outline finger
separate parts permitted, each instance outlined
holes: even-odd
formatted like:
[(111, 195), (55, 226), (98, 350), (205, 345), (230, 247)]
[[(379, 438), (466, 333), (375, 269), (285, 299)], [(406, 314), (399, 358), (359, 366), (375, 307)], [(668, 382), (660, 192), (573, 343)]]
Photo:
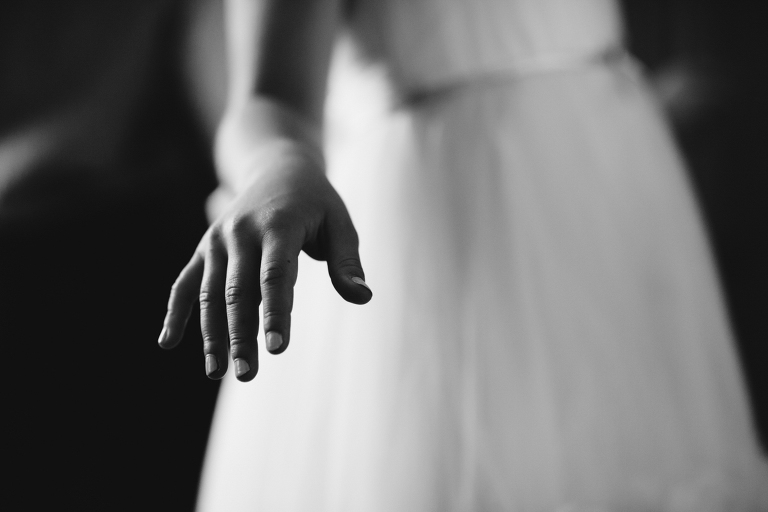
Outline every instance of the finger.
[(227, 351), (228, 339), (226, 309), (224, 296), (227, 262), (227, 256), (223, 246), (216, 235), (212, 235), (205, 256), (205, 264), (199, 294), (201, 325), (206, 372), (209, 378), (220, 379), (226, 372), (228, 362)]
[(326, 234), (327, 260), (329, 274), (334, 287), (341, 296), (349, 302), (357, 304), (364, 304), (370, 301), (372, 297), (372, 291), (365, 281), (365, 275), (360, 260), (358, 249), (359, 243), (357, 233), (348, 214), (345, 210), (340, 212), (329, 215), (326, 221)]
[(298, 233), (286, 230), (268, 232), (262, 240), (262, 254), (260, 279), (263, 308), (264, 328), (267, 348), (270, 353), (277, 354), (282, 353), (288, 346), (290, 339), (291, 313), (293, 305), (293, 294), (298, 272), (298, 257), (301, 250), (302, 238)]
[(204, 268), (204, 260), (197, 251), (181, 272), (172, 287), (169, 298), (166, 315), (163, 324), (163, 328), (159, 337), (158, 342), (161, 348), (168, 349), (174, 348), (181, 340), (196, 300), (201, 281)]
[(259, 287), (258, 268), (261, 253), (256, 249), (236, 240), (229, 248), (229, 255), (226, 280), (225, 295), (227, 317), (229, 329), (230, 351), (235, 367), (236, 377), (242, 381), (251, 381), (258, 371), (258, 349), (257, 344), (258, 322), (258, 309), (261, 298)]

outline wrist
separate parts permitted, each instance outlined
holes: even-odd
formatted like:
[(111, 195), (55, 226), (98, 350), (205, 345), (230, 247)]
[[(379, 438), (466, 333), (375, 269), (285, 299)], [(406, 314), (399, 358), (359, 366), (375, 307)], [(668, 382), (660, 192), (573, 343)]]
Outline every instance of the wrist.
[(220, 180), (235, 191), (242, 190), (243, 186), (251, 182), (254, 175), (261, 169), (272, 167), (275, 162), (287, 158), (305, 158), (314, 168), (325, 169), (322, 147), (322, 131), (318, 123), (313, 122), (296, 110), (287, 105), (268, 98), (249, 98), (248, 100), (232, 105), (228, 108), (218, 128), (215, 142), (214, 157)]

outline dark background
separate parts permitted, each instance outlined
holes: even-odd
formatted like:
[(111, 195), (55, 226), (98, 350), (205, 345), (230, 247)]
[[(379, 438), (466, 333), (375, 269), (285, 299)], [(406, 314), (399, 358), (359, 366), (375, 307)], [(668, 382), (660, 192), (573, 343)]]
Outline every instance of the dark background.
[(766, 42), (767, 10), (764, 2), (749, 0), (623, 0), (631, 51), (645, 64), (669, 112), (676, 136), (688, 162), (692, 180), (697, 188), (715, 252), (755, 414), (755, 418), (764, 451), (768, 445), (768, 260), (768, 86), (768, 46)]

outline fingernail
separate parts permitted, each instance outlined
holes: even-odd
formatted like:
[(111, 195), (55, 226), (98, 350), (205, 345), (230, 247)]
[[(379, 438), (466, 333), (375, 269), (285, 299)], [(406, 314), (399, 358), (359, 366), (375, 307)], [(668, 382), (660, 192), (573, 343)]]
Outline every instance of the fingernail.
[(273, 331), (266, 334), (266, 343), (268, 351), (273, 352), (279, 349), (283, 343), (283, 338), (281, 334)]
[(250, 371), (250, 367), (247, 361), (241, 358), (239, 358), (234, 360), (235, 368), (235, 373), (237, 377), (241, 377)]
[(363, 279), (359, 277), (352, 277), (351, 280), (353, 282), (364, 287), (373, 293), (371, 289)]
[(218, 370), (219, 366), (216, 357), (212, 354), (206, 354), (206, 374), (209, 376)]
[(168, 331), (167, 327), (164, 326), (159, 336), (158, 340), (158, 344), (161, 345), (167, 340), (168, 335)]

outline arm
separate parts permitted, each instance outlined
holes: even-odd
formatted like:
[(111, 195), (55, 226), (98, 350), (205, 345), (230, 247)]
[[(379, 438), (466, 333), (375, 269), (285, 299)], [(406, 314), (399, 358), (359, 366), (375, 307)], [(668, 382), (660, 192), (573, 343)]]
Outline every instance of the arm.
[(221, 378), (227, 370), (228, 351), (235, 363), (236, 376), (243, 381), (252, 380), (258, 369), (257, 336), (259, 302), (263, 302), (263, 315), (267, 349), (274, 354), (284, 351), (290, 338), (290, 317), (299, 251), (303, 250), (316, 259), (327, 260), (331, 282), (345, 300), (362, 305), (372, 298), (359, 261), (357, 236), (342, 200), (326, 179), (319, 142), (327, 69), (339, 11), (339, 0), (231, 0), (227, 6), (227, 30), (231, 73), (228, 106), (216, 137), (216, 162), (220, 173), (239, 193), (229, 210), (212, 224), (173, 287), (160, 344), (164, 349), (174, 347), (180, 340), (195, 301), (199, 297), (207, 374), (212, 378)]
[(264, 150), (274, 141), (298, 143), (311, 152), (319, 153), (319, 147), (326, 82), (331, 51), (339, 16), (339, 0), (228, 0), (226, 14), (230, 83), (227, 110), (217, 136), (216, 157), (225, 178), (235, 186), (252, 171), (246, 161), (255, 153)]

